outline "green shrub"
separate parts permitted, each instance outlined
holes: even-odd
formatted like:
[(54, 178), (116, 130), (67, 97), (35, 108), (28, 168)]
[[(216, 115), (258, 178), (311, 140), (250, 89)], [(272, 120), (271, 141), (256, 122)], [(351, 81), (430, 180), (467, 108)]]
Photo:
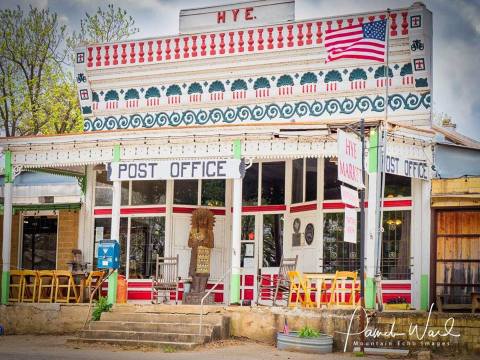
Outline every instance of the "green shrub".
[(93, 309), (92, 316), (92, 320), (95, 321), (99, 321), (103, 312), (107, 312), (111, 310), (112, 304), (109, 304), (106, 297), (99, 297), (99, 299), (95, 304), (94, 311)]
[(299, 337), (302, 338), (315, 338), (320, 336), (321, 335), (318, 331), (311, 328), (307, 326), (302, 327), (299, 332)]

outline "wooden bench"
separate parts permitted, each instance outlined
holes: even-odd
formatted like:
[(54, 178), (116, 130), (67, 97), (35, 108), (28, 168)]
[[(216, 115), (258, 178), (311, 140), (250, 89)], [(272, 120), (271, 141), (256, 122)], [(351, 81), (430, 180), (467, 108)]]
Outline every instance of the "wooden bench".
[(467, 304), (468, 303), (458, 304), (444, 304), (444, 298), (449, 295), (446, 294), (442, 295), (437, 295), (436, 299), (436, 303), (439, 313), (447, 310), (471, 310), (472, 314), (476, 312), (476, 310), (480, 310), (480, 292), (471, 292), (471, 303)]

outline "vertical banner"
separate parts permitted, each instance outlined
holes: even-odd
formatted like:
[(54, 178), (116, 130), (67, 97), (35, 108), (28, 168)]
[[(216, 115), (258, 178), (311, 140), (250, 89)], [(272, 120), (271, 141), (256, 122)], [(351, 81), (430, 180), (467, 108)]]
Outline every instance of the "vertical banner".
[(362, 152), (361, 143), (357, 136), (352, 134), (347, 133), (339, 129), (337, 133), (338, 155), (338, 180), (351, 185), (356, 188), (363, 188), (364, 186), (362, 179)]
[(350, 208), (346, 207), (345, 209), (344, 230), (344, 241), (346, 242), (353, 243), (357, 243), (357, 213), (355, 209)]

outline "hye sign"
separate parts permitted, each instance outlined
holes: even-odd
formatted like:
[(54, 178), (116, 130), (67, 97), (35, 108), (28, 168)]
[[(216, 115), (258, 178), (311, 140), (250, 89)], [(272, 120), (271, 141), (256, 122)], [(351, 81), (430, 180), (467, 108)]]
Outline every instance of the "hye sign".
[(126, 162), (116, 162), (108, 164), (108, 177), (109, 181), (148, 180), (187, 179), (229, 179), (242, 178), (245, 172), (245, 168), (243, 160), (235, 159), (213, 159), (209, 160), (184, 160), (148, 161)]
[(357, 188), (363, 188), (364, 186), (362, 179), (362, 154), (361, 143), (357, 136), (347, 133), (339, 129), (337, 135), (338, 153), (338, 180), (349, 184)]

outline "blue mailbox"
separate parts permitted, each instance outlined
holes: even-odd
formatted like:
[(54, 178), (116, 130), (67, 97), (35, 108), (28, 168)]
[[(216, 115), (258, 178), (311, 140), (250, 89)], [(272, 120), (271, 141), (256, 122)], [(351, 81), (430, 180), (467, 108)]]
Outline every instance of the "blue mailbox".
[(120, 253), (120, 249), (118, 241), (114, 240), (101, 240), (99, 244), (98, 251), (98, 255), (97, 253), (98, 258), (97, 267), (100, 269), (119, 269)]

